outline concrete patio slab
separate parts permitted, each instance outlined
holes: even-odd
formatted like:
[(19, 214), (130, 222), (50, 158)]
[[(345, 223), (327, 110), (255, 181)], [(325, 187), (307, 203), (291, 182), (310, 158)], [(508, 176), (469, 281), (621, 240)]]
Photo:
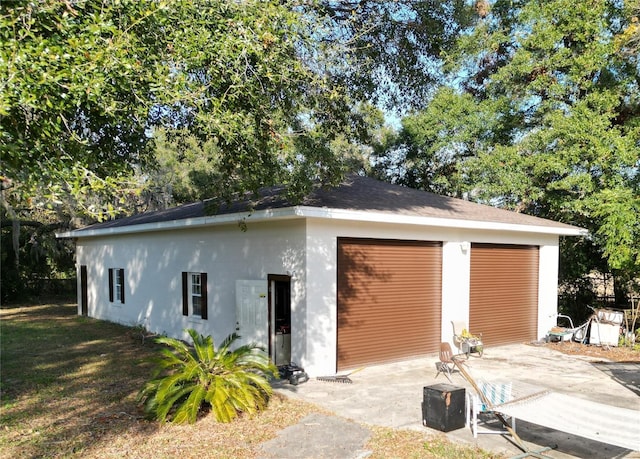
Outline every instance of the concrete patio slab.
[[(640, 439), (640, 364), (617, 364), (603, 367), (601, 360), (583, 356), (566, 355), (545, 347), (525, 344), (486, 348), (483, 357), (471, 356), (467, 361), (467, 370), (474, 379), (507, 380), (517, 383), (610, 405), (638, 410), (638, 423), (628, 427), (637, 431)], [(443, 434), (422, 425), (423, 387), (450, 381), (441, 374), (436, 378), (437, 354), (421, 358), (365, 368), (351, 375), (352, 384), (319, 381), (314, 378), (298, 386), (282, 383), (275, 385), (278, 392), (317, 404), (346, 419), (367, 425), (374, 425), (402, 429), (411, 429), (438, 434)], [(640, 458), (640, 453), (519, 421), (517, 425), (517, 434), (533, 450), (548, 446), (554, 447), (545, 455), (555, 458)], [(517, 455), (521, 452), (508, 437), (497, 435), (479, 435), (476, 440), (469, 429), (463, 428), (445, 434), (452, 442), (468, 444), (507, 455)], [(454, 371), (451, 384), (472, 390), (470, 385), (459, 372)], [(594, 417), (593, 422), (600, 422)]]

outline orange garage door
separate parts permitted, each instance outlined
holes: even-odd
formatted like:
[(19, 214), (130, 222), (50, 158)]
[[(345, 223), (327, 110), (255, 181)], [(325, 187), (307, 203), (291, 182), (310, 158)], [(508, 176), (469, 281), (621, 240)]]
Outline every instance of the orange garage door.
[(440, 341), (442, 262), (442, 244), (437, 242), (362, 239), (338, 238), (337, 321), (337, 362), (338, 370), (350, 369), (365, 365), (394, 361), (436, 352)]
[(485, 345), (495, 345), (516, 343), (537, 340), (539, 247), (535, 246), (496, 244), (475, 244), (471, 245), (470, 300), (470, 310), (469, 329), (473, 332), (482, 332)]

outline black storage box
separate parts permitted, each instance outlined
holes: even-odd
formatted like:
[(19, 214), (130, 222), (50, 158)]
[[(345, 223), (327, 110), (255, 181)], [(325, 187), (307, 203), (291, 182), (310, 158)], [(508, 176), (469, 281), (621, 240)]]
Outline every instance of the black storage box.
[(465, 389), (460, 387), (448, 384), (438, 384), (424, 387), (422, 407), (423, 419), (423, 424), (428, 427), (442, 431), (447, 432), (465, 427)]

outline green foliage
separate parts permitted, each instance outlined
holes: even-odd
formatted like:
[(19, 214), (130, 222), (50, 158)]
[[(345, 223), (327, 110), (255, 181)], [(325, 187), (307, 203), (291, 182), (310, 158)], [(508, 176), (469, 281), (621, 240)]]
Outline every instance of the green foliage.
[(445, 67), (450, 83), (436, 91), (425, 110), (405, 119), (393, 154), (398, 156), (398, 168), (407, 184), (452, 195), (466, 195), (475, 200), (584, 227), (590, 231), (589, 238), (564, 255), (563, 262), (574, 265), (567, 270), (577, 279), (596, 269), (614, 273), (622, 291), (624, 283), (640, 274), (640, 228), (637, 217), (640, 175), (640, 70), (636, 56), (621, 45), (622, 37), (635, 33), (637, 21), (628, 2), (596, 1), (578, 4), (570, 0), (531, 1), (493, 1), (485, 16), (459, 38), (457, 48), (450, 53)]
[(640, 49), (640, 23), (639, 19), (640, 13), (640, 2), (637, 0), (631, 0), (625, 3), (631, 19), (624, 29), (619, 32), (614, 38), (614, 42), (619, 52), (626, 54), (637, 54)]
[(473, 98), (471, 94), (459, 92), (448, 87), (441, 87), (433, 96), (427, 108), (423, 111), (402, 119), (402, 128), (394, 146), (395, 151), (401, 153), (395, 160), (402, 165), (397, 167), (406, 171), (399, 181), (409, 186), (447, 195), (462, 196), (466, 189), (466, 181), (467, 173), (464, 168), (466, 160), (474, 156), (483, 145), (502, 141), (509, 142), (513, 121), (504, 116), (495, 115), (503, 111), (509, 111), (508, 101), (497, 99), (480, 103)]
[(330, 63), (317, 61), (329, 56), (322, 53), (304, 54), (318, 45), (317, 25), (297, 2), (257, 1), (238, 2), (189, 0), (175, 2), (127, 0), (117, 2), (56, 0), (48, 2), (13, 1), (0, 3), (0, 136), (3, 161), (0, 176), (5, 194), (2, 205), (13, 210), (38, 207), (54, 212), (103, 219), (134, 209), (138, 197), (153, 157), (155, 128), (186, 130), (196, 150), (211, 156), (219, 180), (213, 184), (219, 194), (251, 190), (267, 184), (290, 182), (302, 190), (315, 178), (333, 184), (346, 169), (339, 152), (326, 146), (342, 135), (348, 143), (363, 141), (367, 135), (366, 122), (346, 88), (325, 70)]
[[(40, 207), (56, 210), (71, 196), (78, 201), (90, 194), (100, 195), (129, 173), (132, 162), (144, 162), (146, 117), (151, 101), (149, 97), (158, 77), (156, 69), (164, 63), (160, 51), (162, 44), (153, 39), (163, 5), (157, 2), (126, 1), (107, 4), (95, 1), (69, 3), (65, 1), (39, 2), (13, 1), (0, 4), (0, 79), (3, 83), (0, 99), (0, 146), (3, 159), (2, 174), (3, 187), (11, 190), (3, 204), (18, 208)], [(101, 216), (109, 210), (104, 202), (99, 202), (96, 209), (89, 204), (81, 207), (93, 215)]]
[(0, 299), (3, 303), (10, 303), (44, 295), (64, 293), (70, 295), (75, 294), (75, 267), (73, 253), (73, 245), (71, 241), (55, 239), (54, 231), (61, 229), (56, 222), (50, 223), (42, 223), (38, 221), (25, 221), (20, 225), (14, 226), (4, 211), (0, 209), (0, 219), (2, 226), (0, 233), (0, 282), (2, 286), (0, 293)]
[(316, 178), (327, 184), (337, 183), (344, 171), (362, 168), (363, 162), (353, 154), (365, 152), (371, 138), (370, 109), (361, 110), (367, 100), (389, 105), (402, 100), (410, 106), (420, 106), (435, 76), (441, 52), (449, 48), (453, 37), (469, 23), (474, 11), (463, 1), (342, 2), (322, 1), (226, 1), (183, 0), (175, 2), (144, 0), (105, 2), (99, 0), (31, 2), (20, 0), (0, 3), (0, 152), (3, 158), (0, 174), (4, 194), (2, 206), (19, 214), (38, 207), (66, 219), (74, 217), (100, 220), (144, 209), (150, 188), (144, 188), (149, 176), (155, 174), (154, 145), (159, 136), (176, 134), (178, 147), (182, 140), (207, 163), (208, 174), (194, 173), (193, 184), (182, 190), (188, 198), (213, 176), (205, 191), (228, 195), (282, 182), (301, 195)]
[(224, 179), (221, 169), (222, 153), (214, 140), (199, 142), (197, 138), (186, 130), (174, 131), (168, 135), (165, 130), (157, 130), (155, 134), (156, 147), (155, 152), (155, 158), (156, 166), (148, 172), (149, 178), (145, 186), (155, 195), (164, 194), (170, 199), (178, 203), (192, 202), (219, 194), (217, 188)]
[[(157, 129), (154, 134), (156, 146), (154, 156), (154, 166), (146, 169), (145, 190), (152, 196), (163, 196), (175, 203), (186, 203), (213, 197), (231, 197), (233, 175), (225, 173), (227, 160), (217, 138), (211, 138), (203, 141), (189, 130), (185, 129)], [(337, 133), (329, 138), (321, 133), (309, 131), (307, 139), (299, 133), (296, 140), (281, 138), (280, 146), (282, 157), (287, 169), (305, 180), (297, 180), (277, 170), (273, 170), (274, 175), (268, 183), (280, 181), (289, 185), (288, 189), (292, 194), (291, 198), (295, 199), (306, 191), (312, 177), (317, 177), (317, 167), (323, 168), (323, 175), (329, 182), (342, 175), (343, 171), (367, 171), (372, 148), (361, 142), (353, 142), (353, 136), (348, 132)], [(367, 103), (353, 109), (367, 127), (363, 135), (372, 140), (382, 127), (384, 121), (380, 111)], [(254, 186), (259, 187), (265, 179), (254, 173)], [(237, 175), (245, 173), (239, 165), (239, 170)], [(283, 159), (290, 154), (290, 162)], [(299, 154), (306, 150), (306, 155)], [(249, 181), (242, 181), (246, 186)], [(235, 188), (238, 193), (242, 190)]]
[(161, 350), (161, 355), (157, 360), (157, 371), (153, 380), (147, 383), (139, 395), (139, 401), (144, 402), (145, 413), (163, 422), (169, 418), (175, 423), (194, 423), (203, 405), (210, 405), (214, 415), (219, 422), (230, 422), (241, 412), (253, 414), (266, 407), (272, 391), (268, 378), (273, 377), (277, 374), (277, 369), (263, 350), (251, 345), (245, 345), (232, 350), (231, 346), (238, 337), (235, 333), (226, 338), (216, 350), (211, 336), (204, 337), (192, 329), (187, 329), (193, 343), (192, 349), (177, 339), (162, 337), (155, 341), (168, 347)]
[(348, 88), (357, 100), (373, 101), (377, 105), (402, 113), (412, 108), (423, 108), (433, 87), (438, 82), (443, 59), (450, 51), (457, 37), (472, 21), (478, 14), (472, 2), (461, 0), (399, 0), (391, 1), (369, 0), (313, 0), (294, 2), (302, 13), (310, 19), (311, 34), (319, 40), (311, 43), (312, 47), (305, 50), (308, 56), (322, 56), (320, 62), (338, 84)]

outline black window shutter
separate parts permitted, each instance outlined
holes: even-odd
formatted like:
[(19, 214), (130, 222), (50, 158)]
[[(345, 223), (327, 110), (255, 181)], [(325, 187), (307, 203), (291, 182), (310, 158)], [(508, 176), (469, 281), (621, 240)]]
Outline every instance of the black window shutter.
[(81, 311), (82, 315), (88, 315), (88, 282), (87, 265), (81, 265), (80, 268), (81, 295)]
[(118, 275), (119, 273), (120, 285), (120, 300), (123, 305), (125, 302), (125, 295), (124, 280), (125, 278), (124, 273), (124, 269), (120, 269)]
[(189, 294), (188, 287), (189, 289), (188, 276), (188, 272), (182, 272), (182, 314), (188, 317), (189, 311)]
[(207, 288), (207, 273), (201, 273), (201, 318), (205, 320), (208, 319)]
[(112, 302), (114, 301), (114, 288), (113, 269), (109, 268), (108, 272), (109, 278), (109, 301)]

